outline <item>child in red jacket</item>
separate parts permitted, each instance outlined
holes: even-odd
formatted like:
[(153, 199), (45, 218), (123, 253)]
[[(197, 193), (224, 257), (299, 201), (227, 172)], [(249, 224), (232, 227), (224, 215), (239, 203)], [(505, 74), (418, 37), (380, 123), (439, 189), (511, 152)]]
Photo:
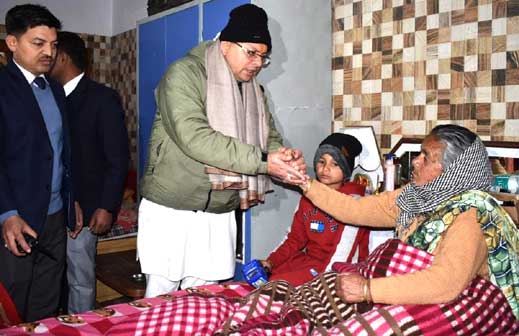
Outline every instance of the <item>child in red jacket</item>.
[[(361, 261), (368, 253), (369, 230), (364, 228), (357, 228), (337, 221), (313, 205), (309, 200), (302, 196), (292, 222), (291, 229), (283, 243), (265, 260), (259, 261), (271, 274), (269, 280), (283, 279), (295, 286), (299, 285), (310, 280), (318, 274), (330, 269), (333, 262), (338, 261), (351, 261), (355, 254)], [(314, 166), (317, 179), (328, 186), (346, 194), (364, 196), (365, 186), (356, 183), (348, 182), (354, 167), (355, 157), (360, 154), (363, 145), (353, 136), (341, 133), (333, 133), (321, 142), (314, 156)]]

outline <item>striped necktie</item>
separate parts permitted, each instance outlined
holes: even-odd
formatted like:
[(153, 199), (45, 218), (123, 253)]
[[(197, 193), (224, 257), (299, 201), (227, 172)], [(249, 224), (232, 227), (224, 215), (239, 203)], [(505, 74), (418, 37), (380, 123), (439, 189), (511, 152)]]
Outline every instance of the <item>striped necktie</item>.
[(33, 81), (40, 89), (44, 90), (46, 87), (46, 82), (44, 78), (42, 77), (35, 77), (34, 81)]

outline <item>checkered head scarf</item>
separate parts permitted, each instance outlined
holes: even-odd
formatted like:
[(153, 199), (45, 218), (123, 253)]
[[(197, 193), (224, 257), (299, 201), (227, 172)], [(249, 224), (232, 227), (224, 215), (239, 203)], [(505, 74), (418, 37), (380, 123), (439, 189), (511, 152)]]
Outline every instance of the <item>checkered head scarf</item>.
[(491, 166), (485, 146), (477, 136), (473, 143), (468, 147), (453, 161), (444, 169), (442, 174), (430, 182), (422, 186), (417, 186), (412, 180), (408, 185), (404, 187), (396, 202), (401, 211), (397, 223), (397, 231), (400, 237), (405, 234), (413, 221), (418, 215), (434, 210), (443, 202), (458, 194), (470, 190), (488, 190), (492, 184), (492, 173)]

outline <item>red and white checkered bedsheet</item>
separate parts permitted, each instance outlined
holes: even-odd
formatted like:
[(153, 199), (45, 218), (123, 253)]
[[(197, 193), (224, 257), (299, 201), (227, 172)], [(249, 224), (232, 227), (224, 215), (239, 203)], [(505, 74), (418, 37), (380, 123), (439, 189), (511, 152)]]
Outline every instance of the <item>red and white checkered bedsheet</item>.
[[(76, 315), (63, 315), (56, 318), (49, 318), (31, 323), (26, 323), (5, 329), (0, 329), (0, 336), (27, 335), (32, 335), (36, 334), (43, 335), (63, 336), (104, 335), (116, 325), (121, 325), (126, 320), (131, 320), (131, 315), (139, 316), (145, 320), (147, 315), (142, 312), (151, 311), (157, 311), (156, 307), (160, 307), (159, 313), (150, 315), (147, 321), (143, 321), (145, 327), (148, 331), (153, 330), (153, 324), (157, 321), (161, 321), (161, 325), (167, 325), (168, 321), (160, 318), (160, 310), (167, 310), (167, 303), (177, 297), (186, 295), (194, 292), (206, 294), (210, 294), (223, 295), (227, 297), (240, 297), (244, 296), (254, 289), (246, 283), (225, 283), (227, 284), (202, 286), (193, 289), (176, 291), (171, 293), (152, 298), (147, 298), (128, 303), (118, 304)], [(178, 314), (180, 319), (183, 314)], [(225, 312), (227, 316), (229, 312)]]
[[(477, 277), (452, 301), (442, 304), (415, 305), (347, 304), (338, 297), (335, 286), (337, 273), (327, 272), (298, 287), (294, 287), (285, 281), (272, 281), (255, 290), (247, 284), (231, 284), (204, 286), (125, 304), (113, 306), (79, 315), (67, 315), (0, 330), (0, 336), (27, 335), (32, 331), (49, 335), (100, 335), (115, 336), (138, 335), (275, 335), (393, 335), (519, 335), (519, 324), (501, 290), (487, 280)], [(339, 272), (358, 272), (366, 277), (373, 278), (411, 273), (431, 266), (434, 256), (392, 238), (378, 247), (365, 262), (357, 264), (335, 264), (334, 269)]]

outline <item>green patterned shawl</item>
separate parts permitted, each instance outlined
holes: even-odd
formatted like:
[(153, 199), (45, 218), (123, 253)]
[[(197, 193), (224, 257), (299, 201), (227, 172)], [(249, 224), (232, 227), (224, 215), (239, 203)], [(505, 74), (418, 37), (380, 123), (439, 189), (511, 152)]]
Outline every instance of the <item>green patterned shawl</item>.
[(407, 243), (430, 253), (434, 251), (440, 240), (443, 232), (454, 222), (458, 215), (472, 208), (477, 208), (477, 219), (483, 231), (488, 249), (488, 264), (491, 282), (500, 288), (506, 297), (516, 317), (519, 318), (519, 262), (518, 258), (519, 246), (519, 232), (508, 213), (502, 208), (494, 198), (485, 192), (472, 190), (457, 195), (440, 204), (435, 210), (425, 214), (426, 218), (413, 234), (407, 239)]

